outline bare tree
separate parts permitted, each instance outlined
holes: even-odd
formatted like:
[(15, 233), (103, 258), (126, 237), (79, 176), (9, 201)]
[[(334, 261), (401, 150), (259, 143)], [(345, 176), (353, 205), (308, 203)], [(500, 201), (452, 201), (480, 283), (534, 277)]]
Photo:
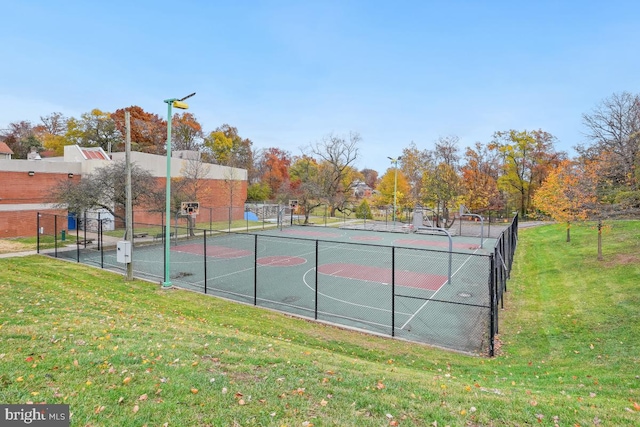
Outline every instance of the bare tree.
[[(124, 210), (126, 199), (125, 179), (126, 171), (126, 165), (124, 161), (110, 162), (107, 166), (99, 168), (84, 176), (79, 181), (73, 180), (62, 180), (54, 189), (51, 194), (51, 201), (61, 208), (67, 208), (70, 212), (81, 213), (87, 210), (103, 208), (115, 217), (125, 221)], [(132, 198), (134, 206), (151, 199), (158, 189), (155, 180), (148, 171), (134, 162), (131, 169), (132, 183)]]
[(60, 112), (54, 112), (47, 116), (39, 116), (42, 123), (41, 125), (46, 133), (53, 135), (63, 135), (67, 130), (67, 123), (68, 119)]
[[(199, 201), (199, 198), (205, 197), (210, 190), (205, 184), (205, 180), (210, 171), (211, 165), (203, 162), (199, 156), (192, 158), (188, 158), (181, 171), (182, 177), (174, 180), (175, 184), (172, 183), (172, 205), (177, 213), (180, 211), (182, 202), (192, 202)], [(190, 236), (195, 236), (195, 219), (190, 215), (186, 217), (188, 230)]]
[(348, 138), (338, 136), (331, 134), (325, 137), (319, 142), (309, 147), (309, 149), (313, 156), (319, 159), (320, 171), (323, 178), (324, 196), (328, 203), (330, 210), (330, 215), (335, 217), (335, 211), (342, 209), (346, 202), (351, 199), (353, 191), (352, 190), (357, 176), (351, 172), (355, 171), (353, 165), (358, 157), (358, 144), (361, 140), (360, 134), (351, 131)]
[(583, 114), (583, 122), (587, 128), (586, 135), (593, 145), (576, 147), (579, 153), (585, 157), (593, 159), (601, 157), (608, 152), (613, 155), (613, 161), (609, 166), (607, 174), (619, 184), (627, 185), (634, 189), (638, 189), (639, 179), (638, 174), (640, 170), (640, 96), (626, 92), (622, 92), (605, 99), (588, 114)]

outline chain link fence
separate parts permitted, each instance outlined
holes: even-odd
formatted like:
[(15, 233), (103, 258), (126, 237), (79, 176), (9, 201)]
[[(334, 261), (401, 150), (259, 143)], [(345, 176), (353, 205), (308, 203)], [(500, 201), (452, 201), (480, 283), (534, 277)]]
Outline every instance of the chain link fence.
[[(166, 277), (165, 224), (134, 223), (132, 240), (133, 270), (136, 277), (175, 286), (359, 330), (476, 354), (494, 355), (499, 313), (516, 249), (518, 219), (516, 215), (499, 236), (494, 247), (479, 253), (328, 240), (317, 237), (313, 230), (331, 231), (331, 228), (299, 227), (309, 235), (303, 238), (289, 236), (272, 226), (273, 232), (242, 233), (204, 229), (178, 222), (170, 224), (170, 277)], [(124, 230), (110, 218), (83, 219), (74, 217), (75, 229), (70, 229), (72, 218), (38, 213), (38, 237), (53, 237), (55, 247), (45, 250), (49, 255), (124, 273), (127, 265), (117, 261), (116, 244), (124, 238)], [(95, 220), (95, 227), (88, 225)]]

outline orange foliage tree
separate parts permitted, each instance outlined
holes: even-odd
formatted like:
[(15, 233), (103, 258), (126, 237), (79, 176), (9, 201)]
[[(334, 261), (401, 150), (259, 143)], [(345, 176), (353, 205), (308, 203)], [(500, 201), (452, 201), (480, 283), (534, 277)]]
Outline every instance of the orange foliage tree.
[[(111, 116), (118, 130), (123, 136), (126, 133), (124, 116), (126, 111), (130, 111), (131, 138), (133, 150), (147, 153), (164, 155), (166, 152), (166, 147), (167, 125), (166, 121), (156, 114), (146, 112), (140, 106), (132, 106), (122, 109), (116, 110)], [(125, 149), (122, 146), (117, 149)]]
[(269, 186), (272, 197), (278, 194), (284, 184), (288, 183), (289, 179), (289, 174), (288, 170), (291, 165), (291, 157), (289, 153), (281, 149), (274, 147), (265, 150), (262, 154), (258, 168), (261, 173), (261, 181)]
[(499, 165), (495, 157), (491, 157), (491, 153), (479, 143), (476, 143), (475, 148), (467, 147), (465, 154), (466, 163), (461, 169), (464, 192), (463, 200), (465, 205), (471, 212), (478, 213), (489, 211), (500, 211), (504, 206), (497, 183), (498, 171)]
[(588, 220), (596, 204), (596, 184), (594, 171), (588, 164), (565, 160), (552, 170), (534, 196), (534, 205), (541, 211), (547, 214), (556, 221), (567, 223), (567, 242), (570, 242), (570, 227), (572, 222)]

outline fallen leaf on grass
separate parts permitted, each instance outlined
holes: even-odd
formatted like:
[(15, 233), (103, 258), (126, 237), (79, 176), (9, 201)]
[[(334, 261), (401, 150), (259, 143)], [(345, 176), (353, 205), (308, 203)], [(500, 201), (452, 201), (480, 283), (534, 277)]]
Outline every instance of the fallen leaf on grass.
[(134, 414), (138, 412), (139, 410), (139, 406), (137, 405), (135, 405), (132, 410)]
[(190, 390), (192, 394), (196, 394), (198, 393), (198, 389), (195, 388), (191, 388)]
[(122, 384), (126, 384), (125, 385), (130, 383), (131, 381), (131, 377), (128, 377), (124, 378), (122, 382), (124, 383)]

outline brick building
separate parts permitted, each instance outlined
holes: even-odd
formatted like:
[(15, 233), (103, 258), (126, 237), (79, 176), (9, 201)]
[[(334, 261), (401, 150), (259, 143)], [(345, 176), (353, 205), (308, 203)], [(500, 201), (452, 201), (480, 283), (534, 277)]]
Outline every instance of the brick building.
[[(35, 160), (18, 160), (0, 157), (0, 238), (35, 236), (37, 227), (37, 212), (64, 215), (68, 213), (65, 209), (56, 209), (50, 196), (51, 190), (62, 180), (80, 180), (83, 176), (112, 161), (124, 161), (125, 153), (116, 152), (109, 155), (100, 148), (85, 148), (73, 145), (65, 147), (64, 157), (50, 158)], [(247, 186), (247, 170), (211, 164), (204, 164), (202, 181), (203, 197), (199, 201), (201, 206), (207, 206), (213, 208), (224, 208), (233, 207), (229, 211), (242, 218)], [(145, 153), (131, 152), (131, 161), (147, 169), (156, 179), (159, 186), (166, 186), (166, 157)], [(171, 160), (171, 178), (181, 177), (197, 152), (173, 152)], [(133, 206), (137, 212), (135, 222), (159, 223), (160, 214), (145, 213), (145, 206)], [(229, 188), (234, 188), (231, 194)]]

